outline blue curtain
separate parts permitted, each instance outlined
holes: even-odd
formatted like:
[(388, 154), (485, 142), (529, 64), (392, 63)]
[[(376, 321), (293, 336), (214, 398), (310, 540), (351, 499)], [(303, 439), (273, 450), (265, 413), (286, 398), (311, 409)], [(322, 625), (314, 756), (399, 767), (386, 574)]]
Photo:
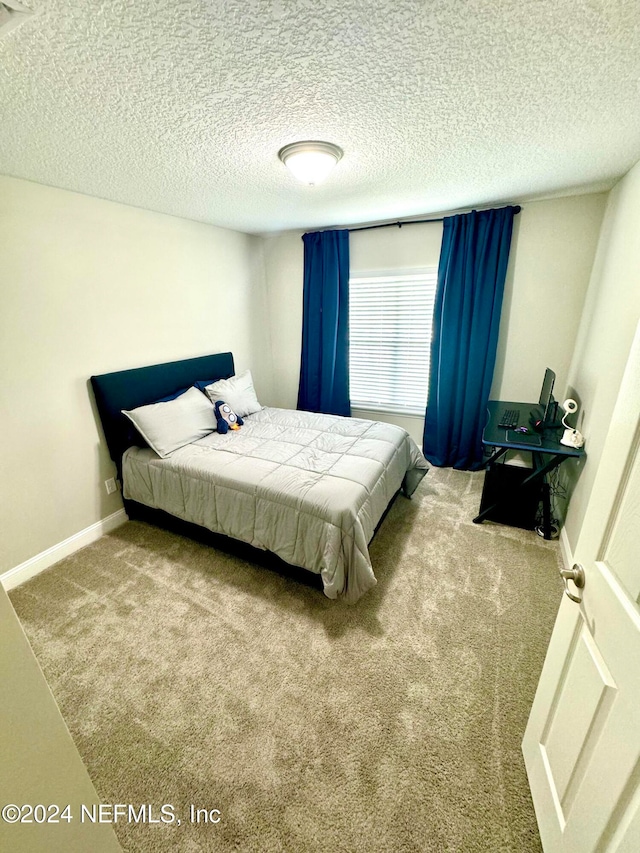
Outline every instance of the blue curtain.
[(482, 433), (486, 420), (486, 408), (494, 371), (499, 325), (514, 217), (519, 208), (507, 207), (464, 214), (445, 218), (439, 266), (431, 356), (431, 363), (423, 447), (425, 455), (434, 465), (469, 470), (482, 468)]
[(350, 416), (348, 364), (349, 360), (348, 329), (349, 232), (345, 230), (306, 233), (303, 237), (304, 256), (302, 355), (297, 409)]

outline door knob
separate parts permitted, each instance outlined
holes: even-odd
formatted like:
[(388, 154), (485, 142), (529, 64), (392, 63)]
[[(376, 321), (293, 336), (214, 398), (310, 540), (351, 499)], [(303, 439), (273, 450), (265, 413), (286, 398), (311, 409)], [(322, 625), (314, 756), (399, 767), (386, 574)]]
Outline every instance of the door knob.
[(585, 575), (583, 567), (579, 564), (575, 563), (570, 571), (566, 569), (560, 570), (560, 574), (564, 582), (564, 590), (567, 596), (573, 601), (581, 604), (582, 598), (574, 595), (569, 589), (569, 581), (571, 580), (578, 589), (583, 589), (585, 585)]

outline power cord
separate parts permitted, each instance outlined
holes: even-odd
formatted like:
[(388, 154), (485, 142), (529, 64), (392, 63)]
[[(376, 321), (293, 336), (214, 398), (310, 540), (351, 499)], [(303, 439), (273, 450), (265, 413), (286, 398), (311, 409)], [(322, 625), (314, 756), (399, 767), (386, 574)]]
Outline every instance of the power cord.
[[(557, 499), (563, 500), (567, 498), (567, 490), (560, 481), (559, 474), (559, 468), (557, 467), (547, 475), (546, 480), (549, 490), (549, 495), (551, 511), (550, 523), (551, 535), (551, 539), (555, 539), (559, 536), (560, 522), (557, 511)], [(539, 505), (538, 511), (536, 514), (536, 531), (540, 536), (544, 536), (543, 521), (543, 515)]]

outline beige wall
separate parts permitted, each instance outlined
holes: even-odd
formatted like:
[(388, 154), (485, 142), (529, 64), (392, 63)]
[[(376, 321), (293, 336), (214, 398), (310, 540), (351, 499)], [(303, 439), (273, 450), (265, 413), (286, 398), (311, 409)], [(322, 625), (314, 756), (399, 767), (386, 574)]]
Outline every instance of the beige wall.
[(111, 826), (106, 824), (80, 823), (80, 804), (90, 807), (100, 801), (4, 589), (0, 586), (0, 683), (3, 687), (0, 708), (0, 804), (48, 804), (70, 805), (72, 822), (62, 820), (57, 824), (10, 824), (0, 819), (0, 850), (16, 853), (87, 851), (98, 853), (114, 853), (121, 850)]
[(584, 304), (606, 202), (606, 193), (568, 197), (524, 204), (521, 213), (514, 219), (514, 231), (502, 311), (497, 355), (491, 397), (495, 399), (537, 402), (546, 366), (552, 368), (556, 374), (555, 397), (563, 400), (581, 314)]
[[(525, 204), (516, 218), (506, 285), (492, 398), (533, 401), (538, 398), (545, 368), (549, 366), (556, 370), (558, 394), (564, 394), (581, 312), (584, 302), (606, 200), (606, 194), (591, 194)], [(299, 373), (302, 317), (302, 280), (303, 250), (300, 231), (265, 239), (265, 256), (267, 283), (271, 312), (273, 349), (277, 389), (274, 397), (279, 405), (290, 407), (296, 404)], [(351, 233), (350, 241), (350, 265), (353, 272), (438, 266), (442, 233), (442, 223), (429, 223)], [(424, 421), (420, 418), (383, 417), (404, 427), (421, 443)], [(379, 417), (376, 413), (353, 411), (358, 416)]]
[(273, 406), (296, 409), (300, 367), (303, 301), (302, 296), (303, 255), (302, 232), (288, 232), (282, 235), (264, 238), (264, 257), (269, 309), (268, 318), (273, 358)]
[(107, 497), (103, 481), (114, 474), (94, 413), (87, 381), (92, 374), (229, 350), (234, 352), (237, 369), (252, 368), (259, 397), (271, 402), (271, 360), (261, 239), (7, 177), (0, 177), (0, 408), (2, 428), (0, 574), (110, 515), (122, 506), (119, 494)]
[(585, 436), (586, 464), (564, 466), (572, 492), (564, 531), (567, 549), (571, 554), (578, 540), (586, 508), (599, 464), (603, 446), (640, 314), (640, 162), (610, 192), (585, 306), (581, 319), (576, 345), (568, 376), (568, 389), (581, 406), (578, 416), (578, 426)]

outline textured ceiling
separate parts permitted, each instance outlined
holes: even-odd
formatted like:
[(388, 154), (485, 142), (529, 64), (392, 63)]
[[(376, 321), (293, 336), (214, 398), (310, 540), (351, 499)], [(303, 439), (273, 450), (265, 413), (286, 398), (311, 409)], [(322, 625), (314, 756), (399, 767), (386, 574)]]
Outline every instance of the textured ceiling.
[[(21, 0), (34, 14), (0, 37), (0, 172), (158, 211), (255, 233), (372, 221), (609, 186), (640, 158), (640, 3), (636, 0), (224, 0)], [(340, 144), (345, 154), (326, 184), (311, 188), (297, 183), (276, 157), (283, 144), (311, 137)]]

